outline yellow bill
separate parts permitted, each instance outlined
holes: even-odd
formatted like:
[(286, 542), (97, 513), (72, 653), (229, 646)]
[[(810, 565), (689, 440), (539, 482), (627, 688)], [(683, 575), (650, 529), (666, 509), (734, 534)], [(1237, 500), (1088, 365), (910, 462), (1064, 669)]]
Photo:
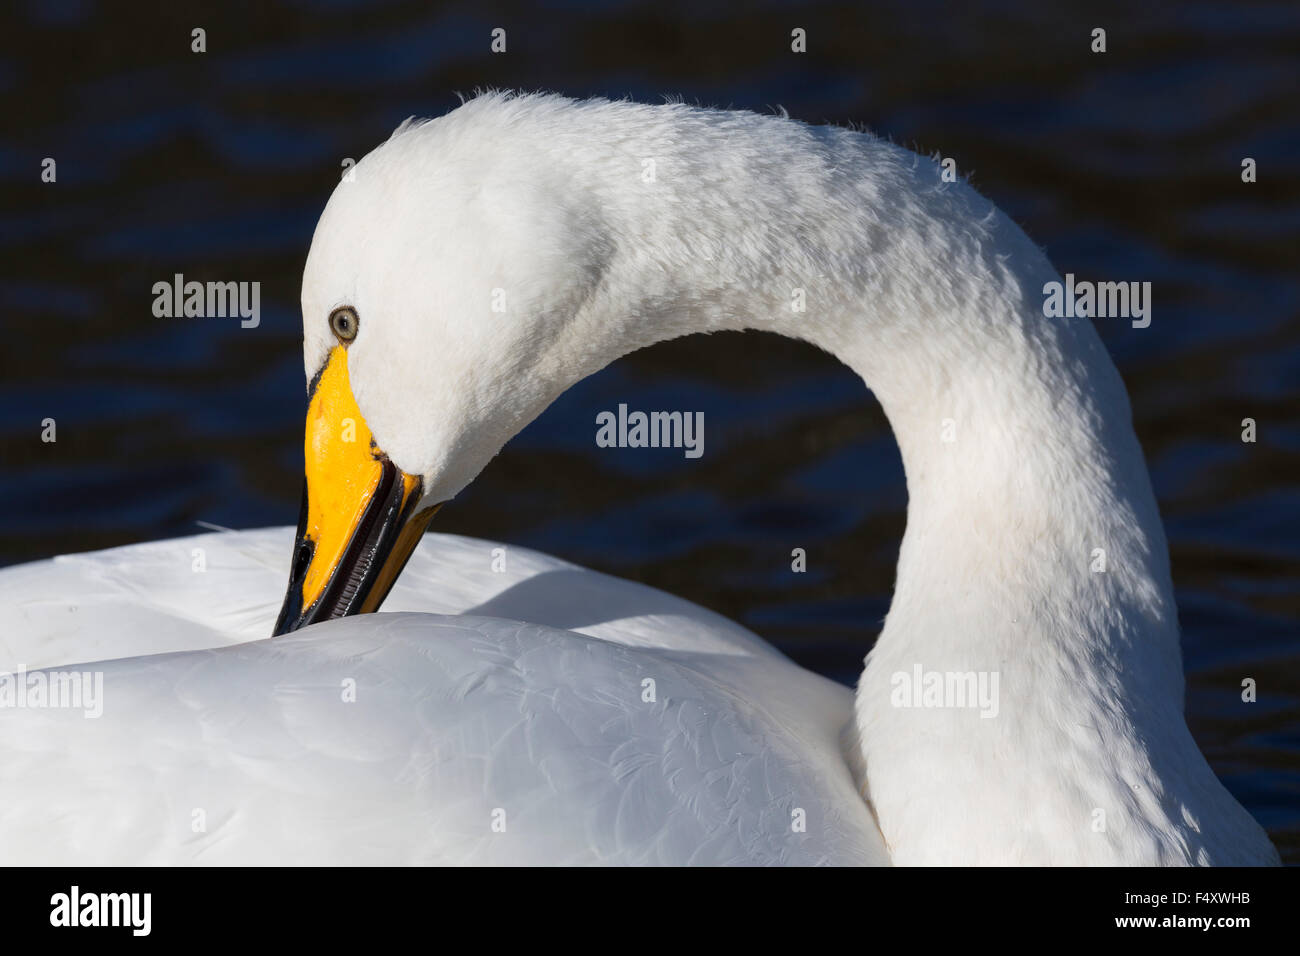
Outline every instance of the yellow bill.
[(272, 636), (281, 635), (315, 622), (376, 610), (387, 595), (439, 505), (415, 512), (423, 495), (421, 478), (405, 474), (378, 448), (354, 398), (349, 382), (346, 347), (332, 348), (326, 364), (311, 385), (306, 427), (304, 494), (287, 594)]

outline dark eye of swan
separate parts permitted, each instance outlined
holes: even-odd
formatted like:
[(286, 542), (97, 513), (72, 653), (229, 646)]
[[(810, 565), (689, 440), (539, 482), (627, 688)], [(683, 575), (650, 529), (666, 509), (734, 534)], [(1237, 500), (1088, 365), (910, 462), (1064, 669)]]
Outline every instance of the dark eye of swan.
[(349, 306), (343, 306), (333, 311), (330, 316), (330, 323), (332, 330), (341, 343), (348, 344), (356, 337), (359, 327), (359, 319), (355, 310)]

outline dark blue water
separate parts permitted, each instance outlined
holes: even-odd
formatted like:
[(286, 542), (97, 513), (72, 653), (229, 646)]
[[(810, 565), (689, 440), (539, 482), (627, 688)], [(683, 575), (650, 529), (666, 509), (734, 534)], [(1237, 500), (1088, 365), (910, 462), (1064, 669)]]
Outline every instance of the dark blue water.
[[(758, 7), (742, 14), (711, 3), (505, 5), (308, 3), (144, 7), (62, 0), (6, 5), (0, 43), (0, 561), (6, 563), (199, 531), (196, 520), (239, 528), (295, 521), (301, 480), (302, 379), (298, 285), (313, 226), (346, 157), (359, 158), (409, 114), (439, 114), (457, 105), (456, 92), (494, 86), (774, 109), (808, 121), (863, 124), (910, 147), (949, 156), (1046, 248), (1062, 273), (1153, 282), (1154, 319), (1145, 331), (1106, 321), (1100, 329), (1126, 380), (1168, 529), (1182, 617), (1192, 731), (1220, 776), (1268, 828), (1288, 861), (1300, 862), (1300, 290), (1295, 279), (1300, 236), (1300, 7), (1293, 3), (1190, 3), (1167, 7), (993, 4), (978, 12), (916, 2)], [(682, 339), (629, 357), (567, 393), (438, 518), (437, 528), (527, 545), (674, 592), (744, 622), (810, 668), (851, 683), (887, 609), (906, 502), (899, 459), (880, 411), (850, 371), (810, 348), (758, 333)], [(596, 449), (593, 417), (622, 401), (632, 408), (703, 410), (708, 451), (696, 462), (675, 451)], [(189, 279), (261, 282), (262, 325), (243, 330), (236, 319), (155, 319), (151, 286), (179, 271)], [(808, 573), (789, 572), (791, 548), (807, 549)], [(507, 28), (507, 53), (489, 53), (491, 29)], [(1089, 32), (1105, 26), (1109, 51), (1090, 53)], [(808, 54), (790, 52), (790, 30), (807, 29)], [(42, 158), (56, 158), (57, 182), (39, 182)], [(1241, 182), (1242, 157), (1257, 159), (1258, 182)], [(207, 53), (190, 52), (193, 27), (207, 29)], [(1258, 680), (1258, 702), (1239, 700), (1244, 677)], [(57, 420), (57, 443), (40, 442), (42, 419)], [(1244, 417), (1257, 420), (1258, 442), (1239, 440)]]

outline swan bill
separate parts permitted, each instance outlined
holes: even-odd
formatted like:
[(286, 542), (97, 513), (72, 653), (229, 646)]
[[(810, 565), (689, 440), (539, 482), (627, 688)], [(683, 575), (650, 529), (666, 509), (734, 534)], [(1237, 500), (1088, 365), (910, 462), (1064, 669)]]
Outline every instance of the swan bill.
[(336, 346), (311, 385), (304, 446), (305, 464), (304, 488), (287, 593), (272, 636), (279, 636), (316, 622), (378, 610), (439, 505), (418, 510), (423, 491), (421, 478), (404, 473), (377, 446), (350, 389), (345, 348)]

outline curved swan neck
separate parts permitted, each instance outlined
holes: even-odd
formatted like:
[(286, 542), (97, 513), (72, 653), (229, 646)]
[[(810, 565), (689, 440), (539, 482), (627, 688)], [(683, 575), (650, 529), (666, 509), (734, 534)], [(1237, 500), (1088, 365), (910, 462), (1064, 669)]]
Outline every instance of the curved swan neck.
[[(1263, 833), (1215, 779), (1182, 721), (1182, 664), (1165, 540), (1122, 383), (1088, 319), (1047, 319), (1042, 288), (1058, 275), (1022, 231), (965, 183), (945, 183), (938, 165), (869, 135), (750, 114), (545, 97), (487, 96), (395, 139), (358, 165), (358, 191), (343, 190), (328, 244), (310, 257), (303, 306), (321, 314), (353, 292), (345, 278), (357, 254), (380, 276), (402, 267), (403, 282), (368, 285), (368, 352), (354, 346), (355, 388), (393, 460), (410, 460), (443, 498), (456, 494), (512, 436), (565, 389), (629, 351), (690, 332), (753, 328), (771, 330), (827, 349), (855, 369), (882, 402), (901, 449), (910, 500), (891, 610), (861, 674), (848, 757), (897, 862), (1263, 862), (1275, 857)], [(375, 204), (405, 227), (374, 231), (356, 244), (346, 224), (368, 220)], [(397, 380), (440, 414), (416, 428), (398, 398)], [(955, 676), (997, 687), (995, 700), (954, 700)], [(366, 366), (386, 332), (406, 361)], [(940, 679), (938, 699), (902, 686), (913, 674)], [(510, 308), (487, 312), (488, 300), (508, 288)], [(423, 316), (420, 323), (381, 320), (399, 314)]]
[[(756, 327), (804, 340), (833, 353), (860, 374), (886, 411), (901, 450), (909, 492), (908, 528), (900, 555), (894, 607), (881, 644), (924, 615), (971, 613), (977, 604), (1010, 594), (1066, 614), (1089, 601), (1127, 612), (1144, 630), (1142, 643), (1125, 652), (1149, 657), (1148, 689), (1181, 707), (1182, 677), (1165, 539), (1121, 380), (1089, 320), (1046, 318), (1042, 286), (1059, 277), (1038, 248), (1011, 221), (964, 183), (943, 183), (938, 165), (883, 141), (844, 130), (805, 127), (773, 117), (633, 107), (638, 121), (600, 162), (570, 164), (577, 193), (594, 200), (605, 270), (603, 283), (588, 300), (600, 332), (583, 325), (583, 342), (610, 342), (598, 365), (644, 344), (693, 332)], [(1123, 639), (1098, 619), (1052, 634), (1053, 645), (1070, 645), (1080, 656)], [(1028, 637), (967, 617), (965, 644), (1024, 644)], [(548, 146), (560, 156), (579, 147), (558, 135)], [(1094, 668), (1132, 663), (1092, 656)], [(914, 649), (929, 631), (906, 637)]]
[[(592, 286), (567, 344), (569, 354), (585, 354), (584, 374), (635, 348), (691, 332), (758, 327), (808, 341), (835, 354), (858, 372), (883, 404), (901, 449), (910, 499), (892, 607), (861, 678), (848, 755), (898, 862), (1185, 862), (1266, 860), (1272, 851), (1259, 828), (1214, 778), (1182, 721), (1183, 676), (1166, 543), (1123, 385), (1089, 320), (1045, 318), (1042, 287), (1059, 276), (1016, 225), (964, 183), (943, 183), (937, 165), (887, 143), (849, 131), (806, 127), (771, 117), (605, 104), (611, 115), (578, 117), (554, 131), (544, 148), (560, 158), (555, 177), (590, 204)], [(941, 698), (936, 706), (900, 691), (898, 677), (922, 673), (995, 680), (994, 712)]]

